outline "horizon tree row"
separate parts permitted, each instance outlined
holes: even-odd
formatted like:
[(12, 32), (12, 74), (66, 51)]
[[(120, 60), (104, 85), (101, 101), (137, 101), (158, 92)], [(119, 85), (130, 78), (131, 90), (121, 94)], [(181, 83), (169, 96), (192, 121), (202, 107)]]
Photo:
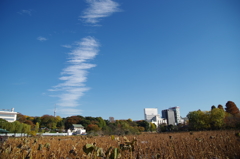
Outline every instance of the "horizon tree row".
[(230, 101), (228, 101), (225, 106), (226, 106), (225, 111), (223, 107), (223, 106), (219, 104), (218, 107), (212, 106), (210, 111), (201, 111), (200, 109), (196, 111), (189, 112), (187, 116), (187, 117), (189, 121), (188, 126), (189, 126), (189, 130), (210, 130), (225, 129), (240, 128), (240, 112), (238, 108), (234, 102)]

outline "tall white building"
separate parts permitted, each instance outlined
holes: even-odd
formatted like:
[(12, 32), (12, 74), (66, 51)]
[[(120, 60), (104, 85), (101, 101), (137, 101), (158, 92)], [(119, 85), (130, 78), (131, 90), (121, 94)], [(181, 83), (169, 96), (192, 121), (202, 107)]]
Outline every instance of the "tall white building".
[(145, 108), (144, 110), (145, 120), (147, 121), (151, 121), (153, 117), (157, 116), (158, 114), (158, 109), (156, 108)]
[(9, 122), (13, 122), (16, 121), (17, 116), (17, 112), (14, 112), (14, 108), (10, 109), (12, 110), (6, 109), (0, 109), (0, 118), (4, 119)]
[(182, 123), (181, 117), (180, 114), (180, 107), (177, 106), (175, 107), (168, 108), (174, 111), (174, 113), (176, 124)]

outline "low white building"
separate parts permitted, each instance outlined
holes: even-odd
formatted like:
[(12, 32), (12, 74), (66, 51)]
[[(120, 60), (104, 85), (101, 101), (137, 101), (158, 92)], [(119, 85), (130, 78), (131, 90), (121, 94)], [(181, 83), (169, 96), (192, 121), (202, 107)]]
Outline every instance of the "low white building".
[(82, 125), (80, 124), (72, 124), (72, 128), (71, 126), (72, 133), (76, 135), (78, 134), (82, 135), (80, 134), (85, 134), (86, 132), (86, 131)]
[(4, 119), (9, 122), (13, 122), (16, 121), (17, 117), (17, 112), (14, 112), (14, 108), (10, 109), (12, 110), (6, 109), (0, 109), (0, 118), (3, 119)]
[(159, 125), (164, 123), (167, 124), (167, 120), (165, 118), (161, 118), (160, 115), (157, 115), (153, 117), (151, 121), (151, 123), (154, 123), (158, 128), (158, 124)]

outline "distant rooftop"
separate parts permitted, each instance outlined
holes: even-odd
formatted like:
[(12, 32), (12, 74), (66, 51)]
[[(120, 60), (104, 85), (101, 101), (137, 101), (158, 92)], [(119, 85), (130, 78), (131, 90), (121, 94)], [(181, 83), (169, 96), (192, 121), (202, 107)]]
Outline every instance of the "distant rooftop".
[(14, 108), (10, 108), (12, 109), (0, 109), (0, 111), (5, 111), (14, 112)]

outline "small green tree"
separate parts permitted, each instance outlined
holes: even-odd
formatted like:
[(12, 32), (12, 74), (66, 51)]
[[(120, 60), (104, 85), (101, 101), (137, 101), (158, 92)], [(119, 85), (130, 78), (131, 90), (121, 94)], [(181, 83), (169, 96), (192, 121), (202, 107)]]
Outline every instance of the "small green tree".
[(8, 123), (5, 119), (1, 119), (0, 117), (0, 128), (5, 129), (6, 129), (7, 123)]
[(23, 124), (18, 121), (15, 121), (11, 124), (15, 125), (15, 128), (13, 132), (16, 134), (17, 133), (22, 133), (23, 128)]
[(29, 134), (31, 130), (31, 126), (27, 124), (23, 124), (22, 134), (23, 132), (25, 136), (25, 134)]
[(96, 118), (98, 122), (98, 126), (102, 129), (105, 129), (106, 126), (106, 122), (101, 118), (103, 117), (98, 117)]
[(39, 123), (37, 122), (34, 129), (34, 130), (37, 134), (39, 130)]
[(211, 110), (215, 109), (216, 107), (213, 105), (211, 108)]
[(150, 122), (150, 128), (149, 128), (151, 132), (156, 131), (156, 129), (157, 129), (155, 124)]
[(211, 128), (214, 129), (221, 129), (224, 125), (225, 111), (223, 109), (215, 108), (217, 109), (212, 109), (210, 113), (210, 118)]
[(149, 129), (150, 127), (148, 122), (144, 120), (139, 120), (141, 121), (137, 121), (137, 125), (145, 128), (145, 131), (149, 131)]

